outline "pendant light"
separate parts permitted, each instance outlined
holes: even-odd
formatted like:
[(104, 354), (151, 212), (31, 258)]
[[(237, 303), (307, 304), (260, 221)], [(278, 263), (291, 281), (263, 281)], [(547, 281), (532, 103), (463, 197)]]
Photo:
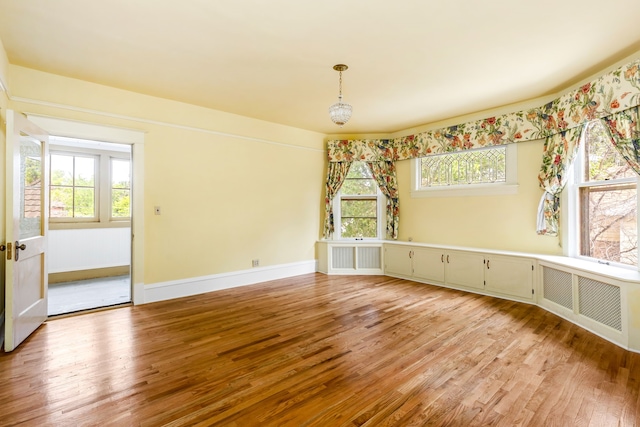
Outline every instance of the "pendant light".
[(329, 112), (331, 120), (335, 123), (341, 127), (351, 118), (352, 112), (352, 105), (343, 102), (342, 89), (342, 72), (348, 69), (348, 66), (343, 64), (338, 64), (334, 66), (333, 65), (333, 69), (339, 72), (339, 91), (338, 102), (329, 107)]

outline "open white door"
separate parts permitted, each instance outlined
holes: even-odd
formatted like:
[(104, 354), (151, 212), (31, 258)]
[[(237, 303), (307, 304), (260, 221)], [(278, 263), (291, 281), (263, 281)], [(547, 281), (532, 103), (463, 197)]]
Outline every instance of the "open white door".
[(7, 110), (6, 153), (6, 243), (4, 247), (6, 260), (5, 278), (6, 290), (5, 331), (5, 351), (12, 351), (46, 320), (48, 311), (47, 298), (48, 279), (45, 256), (47, 244), (48, 220), (48, 137), (44, 132), (20, 114)]

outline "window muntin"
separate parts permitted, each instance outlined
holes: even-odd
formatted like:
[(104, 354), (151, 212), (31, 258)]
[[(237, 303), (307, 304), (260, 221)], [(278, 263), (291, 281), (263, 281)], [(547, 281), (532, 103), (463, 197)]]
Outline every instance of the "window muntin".
[(425, 188), (436, 186), (467, 185), (472, 184), (502, 183), (506, 182), (506, 146), (493, 146), (487, 148), (427, 156), (420, 159), (420, 187)]
[(353, 162), (342, 186), (334, 200), (334, 222), (335, 226), (334, 239), (344, 239), (379, 238), (381, 234), (382, 207), (385, 199), (378, 187), (367, 164), (363, 162)]
[(575, 225), (578, 244), (575, 250), (577, 256), (585, 257), (602, 262), (634, 267), (638, 265), (638, 250), (637, 246), (638, 226), (637, 214), (638, 202), (637, 188), (638, 176), (610, 142), (608, 132), (599, 120), (589, 123), (585, 128), (580, 152), (576, 160), (576, 206)]
[(92, 220), (96, 218), (96, 190), (97, 160), (95, 156), (64, 154), (58, 153), (51, 155), (50, 184), (50, 218), (72, 218), (78, 220)]
[[(50, 215), (49, 222), (52, 229), (68, 228), (105, 227), (103, 226), (125, 227), (130, 224), (131, 210), (131, 157), (127, 147), (123, 148), (122, 144), (113, 144), (113, 150), (102, 149), (106, 143), (53, 136), (50, 148), (50, 192), (49, 205)], [(83, 191), (90, 188), (89, 182), (93, 187), (93, 216), (84, 216), (83, 206), (88, 206), (88, 197)], [(83, 163), (84, 159), (94, 159), (94, 175), (92, 180), (87, 177), (87, 165)], [(68, 206), (73, 206), (73, 198), (76, 194), (75, 209), (77, 213), (73, 216)], [(56, 197), (72, 202), (65, 204), (56, 201)], [(69, 190), (75, 181), (76, 188)]]
[(516, 194), (518, 189), (517, 180), (517, 143), (512, 144), (437, 154), (411, 160), (412, 176), (412, 185), (410, 194), (412, 198), (431, 197), (456, 197)]

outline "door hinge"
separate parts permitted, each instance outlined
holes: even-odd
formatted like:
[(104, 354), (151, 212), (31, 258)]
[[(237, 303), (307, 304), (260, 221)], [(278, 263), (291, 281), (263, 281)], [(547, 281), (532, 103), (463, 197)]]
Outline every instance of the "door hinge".
[(533, 288), (532, 290), (532, 295), (534, 295), (534, 291), (535, 292)]
[(532, 267), (532, 271), (534, 271), (534, 267), (532, 264), (531, 269)]

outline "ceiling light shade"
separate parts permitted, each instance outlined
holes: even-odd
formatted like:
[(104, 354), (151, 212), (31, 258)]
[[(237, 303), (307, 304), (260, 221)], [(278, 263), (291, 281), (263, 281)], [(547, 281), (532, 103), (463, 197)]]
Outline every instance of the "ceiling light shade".
[(329, 112), (331, 120), (335, 123), (341, 127), (351, 118), (352, 112), (352, 105), (343, 102), (342, 91), (342, 71), (348, 70), (348, 66), (343, 64), (338, 64), (333, 67), (334, 70), (339, 71), (339, 91), (338, 102), (329, 107)]

